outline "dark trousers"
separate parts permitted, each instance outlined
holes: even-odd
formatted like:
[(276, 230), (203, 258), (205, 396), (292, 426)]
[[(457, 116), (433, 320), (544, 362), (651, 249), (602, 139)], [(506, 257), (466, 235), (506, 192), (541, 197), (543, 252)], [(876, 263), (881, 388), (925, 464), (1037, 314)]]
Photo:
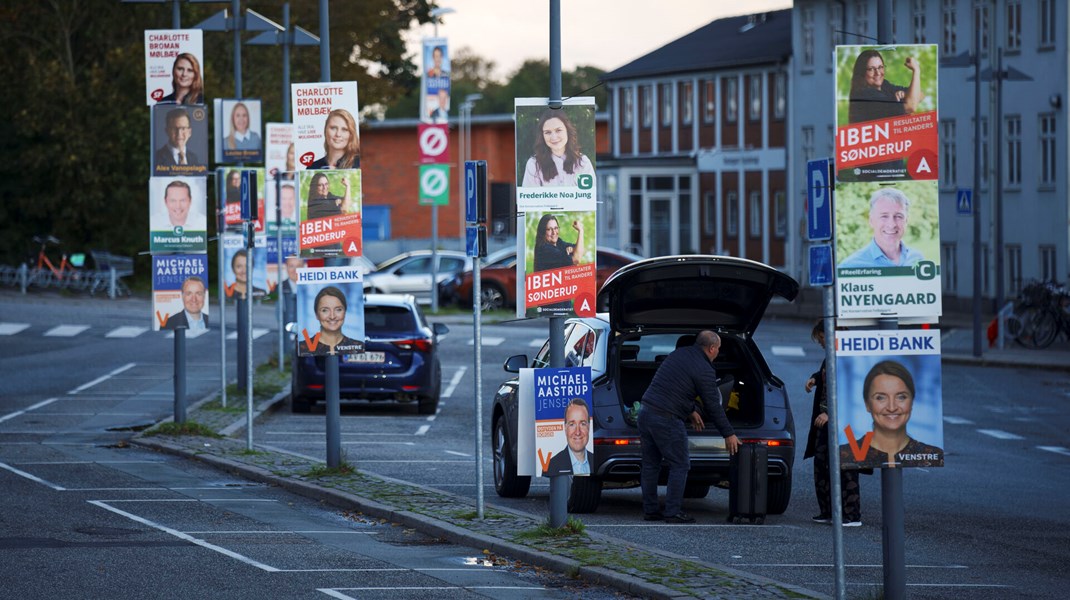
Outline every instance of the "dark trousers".
[(683, 421), (678, 418), (646, 408), (639, 412), (638, 423), (642, 452), (641, 483), (644, 513), (651, 514), (659, 511), (658, 494), (658, 481), (663, 459), (668, 464), (669, 470), (663, 514), (667, 516), (674, 516), (680, 513), (687, 476), (690, 467), (687, 432)]
[[(818, 430), (814, 461), (814, 474), (815, 490), (821, 515), (831, 515), (831, 489), (828, 434), (828, 426), (826, 425)], [(840, 476), (841, 484), (841, 494), (843, 517), (843, 522), (859, 521), (861, 517), (860, 512), (860, 498), (859, 473), (855, 470), (841, 470)]]

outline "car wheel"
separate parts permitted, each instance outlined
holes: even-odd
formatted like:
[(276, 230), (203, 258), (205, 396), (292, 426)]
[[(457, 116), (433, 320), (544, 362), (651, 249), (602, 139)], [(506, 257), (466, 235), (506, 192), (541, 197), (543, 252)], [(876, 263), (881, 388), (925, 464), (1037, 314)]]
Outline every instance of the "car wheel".
[(600, 502), (600, 498), (603, 487), (602, 477), (590, 476), (572, 476), (572, 485), (567, 507), (569, 513), (591, 513), (596, 511)]
[(773, 477), (768, 480), (768, 494), (767, 513), (776, 515), (783, 514), (786, 510), (789, 504), (792, 486), (790, 474), (780, 477)]
[(686, 484), (684, 490), (683, 498), (699, 499), (707, 497), (711, 488), (711, 485), (693, 484)]
[(420, 397), (418, 400), (418, 414), (423, 415), (432, 415), (436, 412), (439, 399), (437, 394), (433, 396)]
[(308, 398), (298, 395), (291, 395), (291, 407), (292, 413), (310, 413), (311, 411), (312, 402)]
[(502, 418), (498, 418), (493, 427), (493, 469), (495, 489), (498, 495), (502, 497), (517, 498), (525, 497), (529, 491), (531, 480), (531, 476), (519, 476), (515, 473), (517, 468), (516, 459), (512, 456)]
[(481, 288), (482, 310), (488, 311), (502, 309), (505, 305), (505, 296), (503, 291), (496, 283), (485, 282)]

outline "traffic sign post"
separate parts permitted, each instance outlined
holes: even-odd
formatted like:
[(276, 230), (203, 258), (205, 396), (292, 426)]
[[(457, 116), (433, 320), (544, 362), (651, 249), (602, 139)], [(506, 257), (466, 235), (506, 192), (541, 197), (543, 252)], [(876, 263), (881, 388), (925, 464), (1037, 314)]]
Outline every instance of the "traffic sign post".
[(833, 267), (832, 248), (831, 244), (818, 244), (810, 247), (809, 252), (809, 282), (811, 286), (818, 287), (829, 286), (833, 285)]
[(419, 198), (420, 205), (448, 205), (449, 177), (449, 164), (434, 164), (432, 165), (421, 165), (419, 171), (419, 185), (420, 189)]
[(807, 236), (809, 241), (822, 241), (832, 239), (832, 203), (834, 187), (830, 175), (830, 160), (826, 158), (809, 161), (807, 165)]

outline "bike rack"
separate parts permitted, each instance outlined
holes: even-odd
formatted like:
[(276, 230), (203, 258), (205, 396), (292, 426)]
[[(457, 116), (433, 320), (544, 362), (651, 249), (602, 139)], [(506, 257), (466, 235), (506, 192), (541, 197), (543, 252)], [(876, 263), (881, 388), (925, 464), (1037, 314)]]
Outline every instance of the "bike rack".
[(997, 347), (1000, 350), (1004, 349), (1005, 344), (1004, 340), (1006, 333), (1006, 320), (1013, 313), (1014, 303), (1009, 301), (998, 311), (998, 324)]

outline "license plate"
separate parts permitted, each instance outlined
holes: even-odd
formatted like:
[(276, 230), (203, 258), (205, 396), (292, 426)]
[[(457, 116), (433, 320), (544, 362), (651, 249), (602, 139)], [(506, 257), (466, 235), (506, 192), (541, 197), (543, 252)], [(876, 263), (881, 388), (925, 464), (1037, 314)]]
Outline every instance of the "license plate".
[(364, 353), (348, 354), (344, 355), (344, 362), (349, 363), (381, 363), (385, 362), (385, 356), (384, 352), (362, 352)]

